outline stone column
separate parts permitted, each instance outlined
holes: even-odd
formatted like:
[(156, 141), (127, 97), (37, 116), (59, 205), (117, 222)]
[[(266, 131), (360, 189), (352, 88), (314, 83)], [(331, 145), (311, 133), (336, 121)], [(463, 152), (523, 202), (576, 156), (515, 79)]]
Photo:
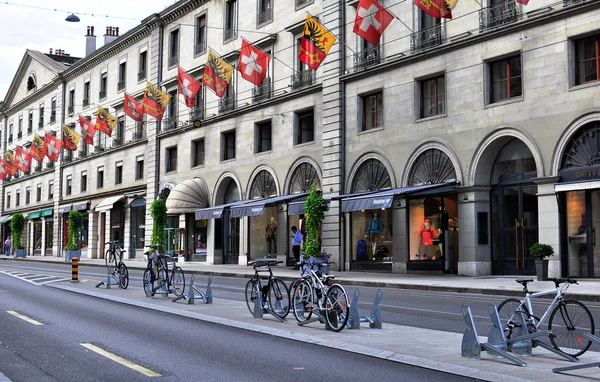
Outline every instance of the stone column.
[(561, 277), (560, 244), (560, 232), (559, 227), (560, 215), (556, 193), (553, 186), (558, 182), (559, 177), (545, 177), (543, 178), (536, 178), (532, 180), (536, 183), (538, 187), (538, 242), (550, 245), (553, 247), (555, 254), (549, 259), (548, 270), (548, 277)]
[(41, 244), (41, 256), (45, 256), (46, 242), (46, 219), (47, 218), (43, 217), (41, 219), (41, 225), (42, 223), (41, 230), (41, 235), (42, 239)]
[(88, 213), (88, 257), (93, 259), (98, 258), (97, 248), (98, 246), (98, 242), (97, 237), (98, 239), (97, 228), (98, 228), (97, 221), (97, 214), (90, 210)]
[[(458, 275), (475, 276), (490, 275), (492, 271), (492, 255), (491, 248), (492, 244), (491, 227), (491, 212), (489, 195), (490, 187), (469, 187), (460, 190), (458, 201), (459, 234)], [(487, 213), (487, 244), (480, 244), (478, 238), (477, 215), (480, 211)], [(485, 228), (483, 224), (480, 228)]]
[(292, 256), (291, 251), (291, 232), (288, 228), (288, 219), (287, 210), (285, 207), (285, 203), (277, 206), (278, 210), (277, 217), (277, 261), (283, 261), (283, 266), (287, 265), (287, 261), (288, 257)]
[(409, 247), (409, 237), (407, 228), (408, 224), (407, 217), (407, 199), (399, 198), (394, 200), (392, 208), (393, 208), (392, 257), (392, 273), (407, 273), (407, 263), (410, 258)]

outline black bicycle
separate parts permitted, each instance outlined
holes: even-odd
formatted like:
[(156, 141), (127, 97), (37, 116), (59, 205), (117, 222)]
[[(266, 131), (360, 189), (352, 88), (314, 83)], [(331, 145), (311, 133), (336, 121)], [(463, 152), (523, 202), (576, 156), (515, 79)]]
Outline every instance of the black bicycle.
[(129, 282), (129, 276), (127, 266), (122, 262), (123, 255), (126, 251), (122, 249), (118, 241), (110, 241), (105, 244), (109, 245), (109, 249), (106, 251), (105, 256), (106, 267), (108, 268), (110, 274), (118, 281), (119, 285), (122, 289), (127, 289)]
[[(289, 314), (289, 292), (285, 283), (281, 280), (275, 277), (272, 272), (272, 267), (284, 262), (273, 259), (261, 259), (248, 262), (248, 265), (253, 265), (254, 271), (254, 277), (247, 282), (245, 290), (245, 295), (247, 306), (251, 314), (254, 314), (254, 305), (257, 299), (260, 295), (262, 303), (262, 308), (282, 319), (283, 319)], [(268, 276), (260, 276), (258, 272), (268, 272)], [(261, 279), (268, 281), (265, 285), (262, 284)]]
[[(148, 263), (143, 276), (143, 286), (147, 297), (151, 297), (157, 293), (166, 293), (167, 291), (179, 297), (183, 295), (185, 290), (185, 278), (183, 270), (176, 264), (176, 258), (165, 254), (160, 254), (158, 250), (158, 246), (151, 245), (152, 252), (149, 251), (145, 253), (148, 259)], [(172, 263), (172, 270), (169, 272), (169, 263)], [(161, 292), (162, 288), (165, 292)]]

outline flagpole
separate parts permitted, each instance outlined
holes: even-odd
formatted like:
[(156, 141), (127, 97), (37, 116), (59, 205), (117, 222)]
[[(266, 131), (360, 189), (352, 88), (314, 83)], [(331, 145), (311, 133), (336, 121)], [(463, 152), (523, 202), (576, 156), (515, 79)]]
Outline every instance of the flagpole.
[[(336, 37), (339, 42), (341, 43), (353, 53), (356, 54), (356, 52), (348, 45), (343, 41), (345, 39), (340, 38), (340, 35), (337, 35), (335, 34), (330, 30), (322, 24), (319, 21), (319, 25), (329, 33)], [(311, 14), (307, 11), (305, 12), (314, 19), (316, 20), (316, 18)], [(341, 32), (345, 34), (345, 30)]]

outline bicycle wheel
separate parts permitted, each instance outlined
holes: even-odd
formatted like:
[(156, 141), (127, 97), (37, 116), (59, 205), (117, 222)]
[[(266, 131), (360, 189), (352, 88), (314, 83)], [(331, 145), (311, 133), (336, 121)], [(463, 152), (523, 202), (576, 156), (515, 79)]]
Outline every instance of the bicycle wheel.
[[(500, 303), (497, 308), (501, 324), (505, 327), (510, 319), (512, 318), (522, 302), (517, 299), (513, 298), (509, 298)], [(525, 306), (522, 307), (526, 310)]]
[(306, 280), (300, 280), (296, 285), (292, 297), (291, 304), (293, 313), (298, 322), (301, 323), (308, 321), (311, 318), (313, 309), (315, 304), (312, 287)]
[(127, 289), (129, 282), (129, 277), (128, 270), (125, 264), (121, 262), (118, 269), (119, 273), (119, 286), (123, 289)]
[(272, 312), (277, 316), (283, 319), (289, 314), (289, 292), (287, 287), (283, 281), (278, 279), (273, 279), (271, 286), (269, 290), (268, 299), (269, 306)]
[(593, 317), (587, 307), (578, 301), (570, 300), (566, 300), (558, 305), (553, 311), (550, 317), (548, 325), (548, 329), (552, 331), (550, 338), (552, 344), (556, 349), (573, 357), (578, 357), (585, 353), (591, 345), (591, 341), (586, 339), (582, 334), (587, 333), (594, 334), (595, 328)]
[(154, 284), (152, 280), (152, 272), (149, 268), (144, 271), (143, 278), (143, 286), (146, 297), (150, 297), (154, 296), (154, 292), (153, 290)]
[(326, 296), (326, 315), (325, 313), (326, 320), (331, 330), (335, 332), (339, 332), (345, 328), (349, 315), (349, 304), (346, 291), (339, 284), (333, 284), (328, 290)]
[(256, 286), (256, 279), (252, 279), (247, 282), (245, 289), (245, 297), (247, 305), (248, 308), (251, 314), (254, 315), (254, 306), (255, 302), (258, 297), (258, 289)]
[[(115, 254), (110, 249), (106, 251), (105, 255), (105, 259), (106, 267), (112, 267), (112, 263), (116, 262), (115, 261)], [(116, 269), (116, 266), (115, 267)]]
[(179, 266), (175, 266), (172, 272), (170, 281), (169, 286), (169, 290), (178, 297), (183, 296), (185, 289), (185, 278), (183, 270)]

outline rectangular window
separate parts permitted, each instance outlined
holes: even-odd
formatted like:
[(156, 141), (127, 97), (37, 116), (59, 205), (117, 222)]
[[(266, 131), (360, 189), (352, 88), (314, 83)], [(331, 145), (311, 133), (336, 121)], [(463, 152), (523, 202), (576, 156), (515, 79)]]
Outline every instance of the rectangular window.
[(361, 131), (365, 131), (377, 128), (383, 127), (383, 93), (381, 92), (362, 96), (362, 126)]
[(192, 150), (193, 152), (192, 167), (195, 167), (204, 165), (204, 158), (205, 152), (204, 139), (200, 139), (192, 142)]
[(48, 186), (48, 200), (52, 200), (53, 199), (54, 191), (54, 184), (52, 180), (50, 180)]
[(81, 192), (86, 192), (87, 190), (87, 171), (83, 171), (82, 173), (81, 171), (80, 189)]
[(6, 208), (9, 209), (11, 208), (11, 196), (10, 192), (7, 193), (6, 202)]
[(522, 92), (521, 63), (521, 59), (520, 55), (515, 56), (489, 63), (490, 73), (490, 83), (491, 87), (490, 92), (490, 103), (493, 103), (521, 96)]
[(169, 58), (168, 63), (169, 67), (172, 67), (178, 65), (179, 53), (179, 29), (175, 29), (170, 32), (169, 45)]
[(33, 129), (33, 111), (30, 111), (28, 117), (28, 127), (27, 132), (28, 134), (32, 133)]
[(139, 58), (138, 77), (138, 81), (142, 81), (146, 78), (147, 74), (147, 51), (146, 51), (139, 53)]
[(297, 122), (296, 131), (296, 144), (301, 144), (315, 141), (314, 140), (314, 114), (313, 110), (296, 113)]
[(70, 175), (69, 174), (66, 178), (66, 184), (65, 195), (71, 195), (72, 191), (72, 176)]
[(138, 180), (143, 179), (144, 175), (144, 157), (142, 156), (136, 158), (136, 166), (135, 179)]
[(18, 122), (18, 134), (17, 138), (20, 139), (22, 137), (23, 131), (23, 118), (24, 117), (20, 116)]
[(53, 98), (51, 101), (51, 110), (50, 123), (52, 123), (56, 122), (56, 111), (57, 103), (56, 98)]
[(255, 153), (260, 153), (272, 150), (271, 149), (272, 143), (272, 127), (271, 120), (255, 124)]
[(42, 194), (42, 186), (41, 184), (37, 184), (36, 189), (36, 202), (41, 202)]
[(118, 122), (114, 132), (112, 136), (113, 140), (113, 147), (117, 147), (123, 144), (124, 143), (125, 123), (125, 116), (122, 116), (118, 118)]
[(228, 160), (235, 159), (236, 149), (236, 136), (235, 129), (231, 131), (222, 133), (221, 136), (221, 160), (224, 161)]
[(90, 82), (89, 80), (84, 83), (84, 90), (83, 107), (85, 107), (89, 106), (90, 100), (90, 93), (91, 91)]
[(11, 122), (9, 125), (8, 140), (8, 141), (10, 144), (13, 140), (13, 125)]
[(30, 204), (30, 197), (31, 192), (30, 187), (27, 187), (26, 189), (25, 200), (25, 204), (28, 205)]
[(237, 12), (237, 0), (227, 0), (225, 8), (224, 29), (224, 41), (230, 40), (236, 37)]
[(115, 184), (117, 185), (122, 184), (123, 180), (123, 162), (121, 161), (119, 162), (117, 162), (115, 166)]
[(44, 123), (44, 104), (40, 105), (39, 114), (39, 119), (38, 128), (39, 130), (43, 129)]
[(75, 103), (75, 89), (71, 89), (69, 93), (69, 105), (72, 109), (74, 107)]
[(97, 168), (97, 188), (103, 188), (104, 184), (104, 170), (103, 166)]
[(19, 207), (20, 205), (20, 190), (16, 190), (15, 205), (15, 207)]
[(259, 26), (267, 23), (271, 21), (272, 19), (272, 11), (271, 0), (258, 0), (258, 4), (257, 25), (260, 25)]
[(170, 172), (178, 170), (177, 169), (177, 147), (171, 147), (166, 149), (166, 172)]
[(100, 84), (99, 99), (105, 99), (107, 96), (107, 72), (101, 74)]
[(420, 118), (425, 118), (437, 115), (445, 114), (445, 77), (443, 76), (420, 81), (420, 102), (421, 106), (420, 111)]
[(196, 17), (196, 28), (195, 51), (195, 55), (203, 54), (206, 50), (206, 15), (204, 14)]
[(577, 85), (589, 82), (598, 81), (600, 78), (600, 35), (595, 35), (578, 40), (575, 42), (576, 72), (576, 83)]
[(118, 91), (123, 90), (125, 89), (126, 83), (126, 62), (122, 62), (119, 66), (118, 86)]

